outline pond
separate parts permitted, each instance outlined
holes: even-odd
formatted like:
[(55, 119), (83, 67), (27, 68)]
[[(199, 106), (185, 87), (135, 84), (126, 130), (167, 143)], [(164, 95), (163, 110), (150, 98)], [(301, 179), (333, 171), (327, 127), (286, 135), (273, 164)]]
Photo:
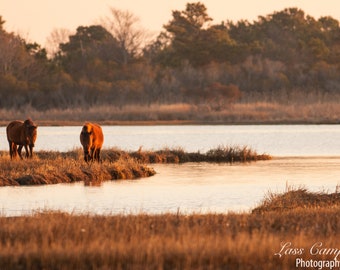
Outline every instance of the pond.
[[(243, 164), (211, 164), (207, 163), (161, 164), (152, 165), (157, 173), (154, 177), (130, 181), (108, 181), (97, 187), (86, 186), (82, 183), (24, 187), (0, 187), (0, 213), (8, 216), (26, 214), (36, 210), (59, 210), (78, 213), (109, 214), (152, 213), (176, 212), (189, 213), (241, 211), (249, 211), (259, 203), (268, 192), (282, 192), (289, 186), (297, 187), (303, 186), (312, 191), (321, 191), (334, 192), (340, 182), (340, 125), (294, 125), (270, 126), (258, 125), (256, 126), (104, 126), (105, 148), (116, 147), (126, 150), (137, 150), (141, 145), (145, 149), (158, 149), (166, 147), (180, 147), (187, 151), (199, 151), (203, 152), (220, 145), (247, 145), (260, 153), (265, 152), (275, 156), (274, 160)], [(52, 150), (67, 151), (79, 146), (79, 135), (81, 127), (39, 127), (36, 150)], [(5, 138), (5, 128), (0, 128), (0, 150), (8, 150)]]

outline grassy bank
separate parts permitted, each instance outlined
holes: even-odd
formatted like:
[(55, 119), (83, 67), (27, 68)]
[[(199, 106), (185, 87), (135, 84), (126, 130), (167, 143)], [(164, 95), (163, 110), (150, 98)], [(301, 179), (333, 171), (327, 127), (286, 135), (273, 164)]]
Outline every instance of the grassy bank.
[(149, 125), (156, 124), (292, 124), (296, 123), (318, 124), (322, 123), (333, 124), (339, 124), (340, 107), (338, 101), (311, 101), (305, 102), (291, 102), (287, 103), (269, 102), (250, 102), (229, 104), (218, 110), (213, 110), (209, 104), (188, 104), (184, 103), (170, 104), (150, 104), (149, 106), (135, 105), (129, 105), (121, 107), (107, 106), (102, 105), (98, 106), (80, 108), (56, 109), (52, 109), (45, 111), (39, 111), (31, 107), (24, 107), (19, 110), (15, 109), (0, 109), (0, 125), (4, 126), (14, 119), (26, 119), (29, 115), (39, 125), (82, 125), (85, 121), (89, 120), (108, 125), (119, 124)]
[[(339, 249), (340, 221), (339, 196), (336, 200), (328, 199), (334, 195), (308, 193), (305, 189), (272, 196), (270, 201), (268, 197), (262, 205), (266, 210), (249, 213), (207, 214), (194, 214), (190, 215), (174, 214), (150, 215), (145, 214), (133, 215), (103, 216), (79, 215), (51, 212), (47, 212), (21, 217), (0, 217), (0, 246), (1, 254), (0, 269), (295, 269), (296, 258), (323, 260), (327, 259), (334, 260), (336, 254), (322, 254), (312, 255), (319, 247)], [(320, 198), (320, 204), (316, 204), (303, 201), (309, 196), (316, 196)], [(287, 199), (292, 204), (283, 211), (274, 211), (278, 205), (282, 207)], [(291, 249), (285, 254), (281, 250), (285, 244)], [(301, 200), (303, 204), (294, 204), (295, 199)], [(293, 253), (303, 250), (301, 255)]]
[(40, 151), (36, 155), (33, 159), (21, 160), (10, 160), (8, 153), (2, 153), (0, 160), (0, 186), (15, 185), (37, 185), (46, 184), (69, 183), (82, 181), (86, 184), (92, 185), (96, 185), (108, 180), (134, 179), (144, 177), (148, 177), (154, 175), (155, 171), (149, 167), (128, 156), (121, 156), (113, 161), (105, 160), (100, 163), (87, 163), (83, 161), (82, 152), (79, 150), (65, 153)]
[(266, 196), (261, 204), (253, 210), (253, 213), (262, 213), (272, 211), (278, 212), (282, 212), (301, 208), (302, 209), (309, 209), (313, 208), (317, 209), (319, 208), (336, 207), (340, 207), (340, 194), (338, 191), (339, 187), (337, 185), (337, 192), (329, 194), (323, 193), (316, 193), (308, 192), (306, 189), (302, 188), (296, 190), (292, 189), (287, 192), (283, 194), (276, 194), (270, 193)]
[(254, 150), (249, 147), (245, 146), (241, 147), (237, 146), (220, 146), (210, 150), (205, 153), (195, 152), (187, 152), (180, 148), (174, 149), (169, 149), (167, 148), (155, 151), (144, 150), (141, 148), (137, 151), (128, 152), (121, 151), (117, 149), (112, 149), (105, 153), (109, 159), (111, 154), (119, 156), (123, 155), (128, 155), (136, 159), (141, 162), (148, 163), (173, 163), (196, 162), (211, 162), (224, 163), (243, 162), (247, 162), (263, 160), (270, 160), (271, 156), (267, 154), (259, 154)]
[(30, 185), (45, 184), (68, 183), (83, 181), (87, 184), (99, 184), (104, 181), (122, 179), (133, 179), (151, 176), (157, 172), (145, 164), (150, 163), (171, 163), (194, 162), (246, 162), (270, 159), (271, 157), (265, 154), (258, 154), (253, 150), (247, 147), (219, 147), (219, 148), (211, 150), (204, 154), (198, 153), (187, 153), (181, 149), (165, 149), (157, 151), (144, 151), (140, 149), (134, 152), (128, 152), (117, 149), (106, 149), (102, 151), (102, 163), (84, 163), (81, 149), (66, 152), (48, 151), (40, 151), (35, 153), (35, 157), (31, 160), (11, 160), (7, 152), (0, 152), (0, 186), (17, 185)]

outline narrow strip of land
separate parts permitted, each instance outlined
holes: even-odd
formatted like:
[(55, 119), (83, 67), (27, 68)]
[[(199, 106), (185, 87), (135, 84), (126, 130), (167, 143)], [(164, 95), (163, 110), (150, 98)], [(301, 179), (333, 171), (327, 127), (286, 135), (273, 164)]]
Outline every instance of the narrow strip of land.
[(87, 163), (83, 161), (82, 151), (80, 149), (67, 152), (47, 151), (38, 151), (33, 159), (17, 160), (11, 160), (7, 152), (0, 152), (0, 186), (17, 185), (37, 185), (46, 184), (69, 183), (80, 181), (90, 184), (99, 183), (103, 181), (125, 179), (134, 179), (151, 176), (157, 173), (148, 165), (151, 163), (172, 163), (195, 162), (247, 162), (271, 159), (270, 155), (264, 154), (258, 154), (253, 150), (248, 147), (218, 147), (203, 154), (198, 152), (194, 153), (188, 153), (181, 149), (165, 149), (157, 151), (145, 151), (141, 149), (133, 152), (128, 152), (117, 149), (106, 149), (102, 151), (102, 161), (99, 163), (93, 162)]

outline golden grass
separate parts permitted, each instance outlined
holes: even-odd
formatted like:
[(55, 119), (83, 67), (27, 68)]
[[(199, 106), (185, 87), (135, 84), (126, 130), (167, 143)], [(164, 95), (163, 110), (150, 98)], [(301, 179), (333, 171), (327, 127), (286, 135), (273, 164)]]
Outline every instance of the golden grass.
[(0, 109), (0, 125), (6, 125), (14, 119), (25, 119), (29, 116), (36, 121), (38, 125), (82, 125), (84, 121), (95, 121), (101, 124), (200, 124), (241, 124), (274, 123), (278, 124), (287, 123), (339, 123), (340, 106), (336, 98), (324, 100), (320, 98), (316, 99), (302, 97), (296, 101), (282, 103), (265, 101), (261, 102), (256, 101), (252, 101), (240, 103), (228, 104), (218, 110), (213, 110), (210, 104), (188, 104), (184, 103), (166, 104), (134, 105), (128, 105), (120, 107), (105, 105), (94, 106), (92, 107), (60, 109), (52, 109), (45, 111), (40, 111), (28, 106), (20, 110)]
[[(323, 247), (339, 249), (340, 221), (340, 208), (338, 203), (326, 199), (326, 203), (304, 208), (297, 206), (286, 211), (274, 211), (268, 200), (266, 204), (270, 211), (247, 213), (209, 214), (200, 214), (184, 215), (180, 213), (174, 214), (150, 215), (145, 214), (133, 215), (102, 216), (78, 215), (55, 212), (46, 212), (20, 217), (0, 217), (0, 269), (7, 269), (295, 269), (296, 258), (323, 260), (327, 259), (334, 260), (335, 255), (311, 255), (310, 249), (316, 243), (322, 243)], [(278, 255), (284, 243), (291, 243), (292, 248), (303, 249), (303, 254), (299, 255), (294, 254)], [(286, 194), (272, 195), (273, 198), (291, 199), (293, 204), (294, 197), (289, 190)], [(301, 191), (302, 200), (306, 191)], [(273, 200), (273, 204), (279, 203)]]
[(103, 181), (122, 179), (133, 179), (151, 176), (155, 174), (154, 170), (132, 158), (123, 156), (113, 161), (105, 160), (100, 163), (87, 163), (83, 161), (81, 150), (75, 150), (67, 153), (63, 153), (48, 151), (37, 152), (33, 159), (19, 160), (10, 160), (8, 154), (3, 154), (0, 160), (0, 186), (13, 185), (37, 185), (46, 184), (69, 183), (79, 181), (83, 181), (87, 184), (99, 184)]
[(232, 119), (236, 122), (243, 123), (309, 123), (313, 124), (316, 123), (339, 123), (337, 116), (340, 112), (340, 107), (338, 101), (328, 101), (326, 102), (315, 102), (299, 103), (293, 102), (286, 104), (271, 102), (240, 103), (233, 105), (232, 110), (222, 112), (216, 114), (216, 118), (219, 114), (221, 119)]
[(264, 199), (260, 206), (256, 207), (252, 212), (259, 212), (259, 213), (271, 211), (281, 212), (293, 209), (302, 208), (309, 208), (336, 207), (340, 207), (340, 193), (339, 192), (328, 194), (319, 192), (319, 193), (308, 192), (306, 188), (293, 189), (289, 188), (287, 192), (282, 194), (277, 194), (269, 193)]
[(173, 163), (196, 162), (210, 162), (223, 163), (244, 162), (248, 162), (262, 160), (269, 160), (273, 157), (267, 154), (259, 154), (254, 150), (247, 146), (239, 147), (241, 146), (217, 146), (219, 147), (210, 150), (205, 153), (195, 152), (185, 152), (182, 148), (172, 149), (166, 148), (161, 150), (153, 151), (145, 150), (145, 151), (141, 149), (135, 152), (125, 153), (118, 150), (118, 155), (120, 153), (127, 154), (136, 159), (142, 162), (147, 163)]
[(7, 152), (0, 152), (0, 186), (17, 185), (37, 185), (46, 184), (69, 183), (79, 181), (83, 181), (87, 184), (99, 184), (104, 181), (122, 179), (133, 179), (152, 176), (156, 173), (153, 169), (147, 166), (146, 163), (171, 163), (194, 162), (246, 162), (271, 159), (271, 156), (264, 154), (259, 154), (247, 147), (220, 147), (213, 149), (204, 154), (198, 153), (187, 153), (182, 149), (165, 149), (157, 151), (142, 151), (142, 149), (134, 152), (128, 152), (120, 150), (116, 148), (102, 150), (102, 162), (98, 163), (94, 162), (84, 163), (82, 151), (80, 148), (69, 152), (45, 151), (37, 151), (33, 159), (18, 160), (11, 160)]

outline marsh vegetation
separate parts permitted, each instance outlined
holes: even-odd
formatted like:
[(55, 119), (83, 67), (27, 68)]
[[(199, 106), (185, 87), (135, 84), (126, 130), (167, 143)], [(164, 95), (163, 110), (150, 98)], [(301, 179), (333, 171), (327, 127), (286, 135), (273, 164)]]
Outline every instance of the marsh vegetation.
[[(305, 252), (300, 257), (307, 259), (311, 256), (307, 250), (317, 242), (329, 247), (338, 248), (340, 213), (340, 199), (338, 195), (331, 194), (311, 193), (304, 189), (286, 191), (284, 194), (270, 194), (258, 208), (263, 210), (250, 213), (204, 214), (199, 213), (187, 215), (181, 213), (173, 214), (150, 215), (146, 214), (132, 215), (99, 216), (87, 214), (79, 215), (56, 212), (45, 212), (19, 217), (0, 217), (0, 247), (1, 253), (0, 268), (7, 269), (147, 269), (258, 269), (259, 265), (264, 269), (292, 269), (295, 265), (296, 255), (279, 256), (274, 254), (280, 251), (282, 241), (290, 242), (297, 248), (304, 248)], [(335, 255), (315, 255), (313, 259), (334, 259)]]
[(260, 154), (248, 147), (233, 147), (221, 146), (203, 154), (199, 152), (193, 153), (188, 153), (181, 149), (166, 149), (155, 151), (144, 151), (141, 147), (138, 151), (128, 152), (115, 148), (102, 150), (102, 161), (97, 164), (92, 162), (88, 163), (83, 161), (83, 154), (80, 148), (75, 150), (66, 152), (50, 151), (38, 151), (33, 159), (27, 160), (11, 160), (7, 152), (0, 152), (0, 186), (13, 185), (28, 185), (45, 184), (68, 183), (83, 181), (86, 183), (100, 183), (108, 180), (133, 179), (151, 176), (157, 173), (147, 164), (154, 163), (172, 163), (195, 162), (247, 162), (259, 160), (266, 160), (272, 157), (266, 154)]
[(134, 159), (126, 156), (118, 158), (113, 161), (105, 160), (100, 163), (87, 163), (83, 161), (82, 151), (80, 149), (66, 153), (42, 151), (37, 152), (35, 158), (28, 160), (11, 160), (5, 153), (0, 160), (0, 186), (13, 185), (37, 185), (46, 184), (69, 183), (80, 181), (84, 181), (85, 184), (99, 184), (103, 181), (122, 179), (133, 179), (151, 176), (155, 174), (154, 170), (146, 165), (141, 163)]

